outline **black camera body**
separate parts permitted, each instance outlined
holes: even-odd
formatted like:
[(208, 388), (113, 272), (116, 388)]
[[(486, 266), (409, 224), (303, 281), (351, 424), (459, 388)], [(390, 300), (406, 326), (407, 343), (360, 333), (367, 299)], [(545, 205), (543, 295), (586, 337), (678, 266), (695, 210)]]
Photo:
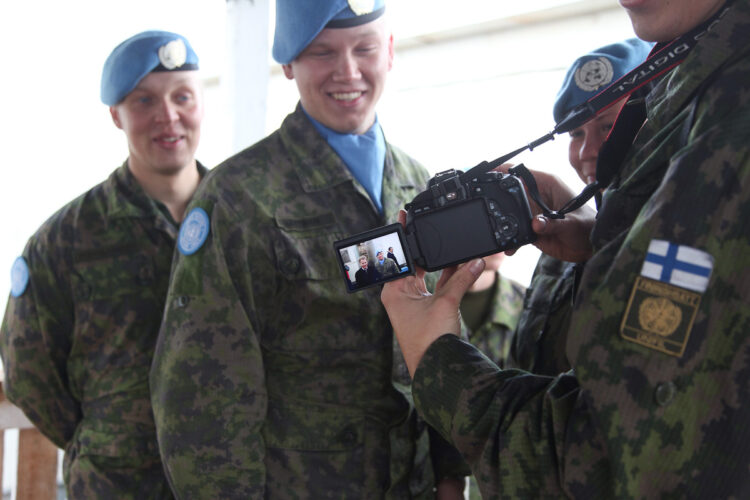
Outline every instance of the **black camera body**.
[(434, 271), (480, 257), (516, 248), (535, 241), (536, 236), (531, 227), (531, 212), (522, 181), (515, 176), (494, 171), (476, 174), (471, 171), (464, 173), (452, 169), (437, 174), (429, 181), (427, 189), (418, 195), (406, 206), (407, 214), (405, 237), (411, 256), (416, 264), (428, 271)]

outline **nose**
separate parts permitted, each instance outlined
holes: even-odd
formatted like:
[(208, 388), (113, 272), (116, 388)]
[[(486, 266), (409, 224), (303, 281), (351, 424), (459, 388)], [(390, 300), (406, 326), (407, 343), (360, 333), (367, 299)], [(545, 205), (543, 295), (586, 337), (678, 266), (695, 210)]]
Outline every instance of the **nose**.
[(361, 74), (356, 58), (351, 53), (344, 53), (337, 59), (336, 68), (334, 75), (334, 81), (352, 81), (360, 78)]
[(603, 141), (600, 137), (594, 137), (590, 134), (586, 134), (579, 151), (579, 159), (582, 161), (591, 161), (596, 162), (597, 157)]
[(582, 175), (586, 182), (590, 182), (585, 179), (593, 179), (596, 175), (596, 167), (599, 151), (604, 139), (596, 134), (586, 134), (584, 141), (582, 143), (578, 153), (579, 159), (579, 175)]
[(176, 105), (168, 100), (163, 100), (159, 105), (157, 109), (156, 116), (157, 121), (164, 123), (170, 123), (178, 120), (178, 116), (177, 109)]

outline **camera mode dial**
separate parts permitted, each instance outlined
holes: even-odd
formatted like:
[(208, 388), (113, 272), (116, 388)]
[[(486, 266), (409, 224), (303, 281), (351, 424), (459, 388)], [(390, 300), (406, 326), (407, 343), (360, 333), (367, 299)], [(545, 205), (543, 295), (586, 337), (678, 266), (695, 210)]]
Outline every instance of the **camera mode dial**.
[(495, 236), (497, 240), (500, 244), (504, 245), (518, 234), (519, 225), (518, 220), (512, 215), (505, 215), (496, 219), (497, 224), (497, 228)]

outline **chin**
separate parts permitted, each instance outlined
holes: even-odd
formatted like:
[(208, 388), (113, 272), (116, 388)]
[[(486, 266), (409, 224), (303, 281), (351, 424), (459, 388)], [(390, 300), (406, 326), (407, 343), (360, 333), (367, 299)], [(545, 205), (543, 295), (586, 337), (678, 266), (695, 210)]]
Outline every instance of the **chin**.
[(189, 160), (187, 161), (178, 160), (173, 161), (162, 162), (158, 168), (161, 173), (165, 175), (173, 175), (177, 174), (189, 166), (193, 162)]

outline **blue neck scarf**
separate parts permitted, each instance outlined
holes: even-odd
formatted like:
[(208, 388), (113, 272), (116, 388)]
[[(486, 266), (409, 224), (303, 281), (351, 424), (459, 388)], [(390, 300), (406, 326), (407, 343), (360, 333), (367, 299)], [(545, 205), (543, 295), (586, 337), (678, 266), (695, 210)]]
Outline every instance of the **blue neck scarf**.
[(360, 135), (339, 133), (323, 125), (314, 119), (305, 110), (305, 113), (315, 127), (344, 162), (354, 177), (365, 189), (381, 216), (383, 211), (381, 196), (386, 147), (384, 137), (377, 116), (373, 125), (368, 131)]

